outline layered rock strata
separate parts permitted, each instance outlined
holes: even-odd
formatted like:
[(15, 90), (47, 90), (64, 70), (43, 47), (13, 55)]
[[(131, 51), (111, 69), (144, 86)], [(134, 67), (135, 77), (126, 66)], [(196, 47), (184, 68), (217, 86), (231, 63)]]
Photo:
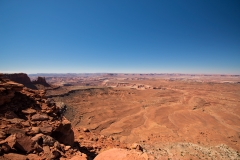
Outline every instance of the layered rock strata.
[(3, 74), (2, 76), (3, 78), (8, 79), (17, 83), (23, 84), (24, 86), (32, 89), (37, 89), (37, 88), (31, 81), (27, 74), (23, 73), (14, 73), (10, 74)]
[(44, 98), (45, 92), (40, 90), (35, 91), (27, 88), (22, 85), (0, 77), (0, 155), (0, 159), (64, 159), (69, 159), (77, 154), (81, 157), (81, 153), (78, 148), (79, 146), (74, 144), (74, 133), (71, 126), (71, 123), (62, 115), (64, 106), (56, 104), (53, 100)]

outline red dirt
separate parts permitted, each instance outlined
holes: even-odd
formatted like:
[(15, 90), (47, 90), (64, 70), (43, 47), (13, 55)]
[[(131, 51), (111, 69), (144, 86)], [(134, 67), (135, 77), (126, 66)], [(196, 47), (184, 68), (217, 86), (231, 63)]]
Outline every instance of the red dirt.
[[(240, 144), (240, 110), (238, 106), (240, 105), (240, 89), (239, 78), (228, 76), (224, 77), (218, 76), (210, 76), (206, 78), (203, 76), (186, 78), (175, 75), (174, 79), (146, 76), (142, 79), (139, 75), (134, 77), (125, 75), (112, 77), (112, 75), (108, 78), (100, 79), (98, 84), (101, 88), (80, 89), (53, 98), (58, 101), (62, 101), (67, 104), (68, 108), (65, 115), (72, 123), (75, 128), (81, 127), (85, 127), (89, 128), (91, 132), (107, 136), (111, 136), (129, 145), (135, 142), (139, 143), (143, 146), (144, 152), (154, 156), (155, 159), (164, 158), (177, 158), (181, 159), (198, 158), (230, 159), (239, 158)], [(139, 88), (133, 86), (144, 86)], [(109, 85), (114, 88), (108, 88)]]

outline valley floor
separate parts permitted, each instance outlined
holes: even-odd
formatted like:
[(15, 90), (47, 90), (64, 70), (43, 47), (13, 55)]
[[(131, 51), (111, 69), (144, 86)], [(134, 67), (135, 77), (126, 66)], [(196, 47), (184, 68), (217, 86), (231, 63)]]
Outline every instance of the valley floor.
[(130, 144), (137, 142), (142, 145), (144, 151), (156, 158), (191, 159), (201, 158), (206, 159), (240, 159), (240, 98), (240, 84), (235, 83), (213, 83), (176, 80), (172, 81), (161, 79), (149, 79), (139, 80), (125, 79), (121, 81), (114, 80), (104, 81), (101, 87), (95, 87), (79, 88), (72, 92), (54, 97), (55, 100), (64, 102), (68, 107), (67, 111), (65, 115), (72, 123), (75, 128), (81, 127), (85, 127), (96, 133), (107, 136), (111, 136), (125, 143)]

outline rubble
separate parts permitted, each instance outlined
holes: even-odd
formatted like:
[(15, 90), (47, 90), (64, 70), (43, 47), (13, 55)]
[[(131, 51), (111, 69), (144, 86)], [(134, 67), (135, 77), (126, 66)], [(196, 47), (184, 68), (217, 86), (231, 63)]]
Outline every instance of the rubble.
[[(74, 133), (70, 122), (60, 113), (65, 106), (61, 104), (57, 106), (53, 100), (47, 100), (44, 96), (44, 91), (34, 90), (25, 87), (21, 84), (16, 83), (6, 79), (0, 78), (0, 96), (0, 127), (0, 158), (11, 159), (59, 159), (63, 157), (70, 160), (75, 155), (70, 148), (72, 148), (81, 153), (74, 145)], [(40, 108), (44, 106), (44, 109)]]

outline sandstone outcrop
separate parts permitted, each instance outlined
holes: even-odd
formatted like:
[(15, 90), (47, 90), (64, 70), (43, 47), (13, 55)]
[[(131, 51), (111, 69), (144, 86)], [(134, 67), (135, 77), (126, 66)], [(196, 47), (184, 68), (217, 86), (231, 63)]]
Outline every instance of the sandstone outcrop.
[(31, 81), (27, 74), (23, 73), (15, 73), (11, 74), (4, 74), (3, 77), (7, 79), (9, 79), (15, 82), (23, 84), (27, 84), (31, 83)]
[[(6, 79), (0, 78), (0, 142), (0, 159), (56, 159), (63, 158), (70, 159), (75, 155), (80, 155), (80, 151), (77, 152), (78, 148), (74, 144), (74, 133), (71, 124), (62, 114), (60, 109), (53, 100), (47, 100), (44, 95), (45, 91), (27, 89), (23, 87), (24, 86)], [(60, 105), (61, 108), (64, 105)]]
[(8, 79), (15, 82), (22, 84), (27, 87), (33, 89), (37, 89), (31, 81), (27, 74), (23, 73), (15, 73), (11, 74), (3, 74), (3, 78)]
[(0, 80), (0, 105), (1, 105), (7, 102), (10, 102), (11, 100), (14, 96), (15, 92), (22, 90), (24, 86), (21, 84), (15, 83), (11, 81), (7, 80), (3, 81), (4, 80)]

